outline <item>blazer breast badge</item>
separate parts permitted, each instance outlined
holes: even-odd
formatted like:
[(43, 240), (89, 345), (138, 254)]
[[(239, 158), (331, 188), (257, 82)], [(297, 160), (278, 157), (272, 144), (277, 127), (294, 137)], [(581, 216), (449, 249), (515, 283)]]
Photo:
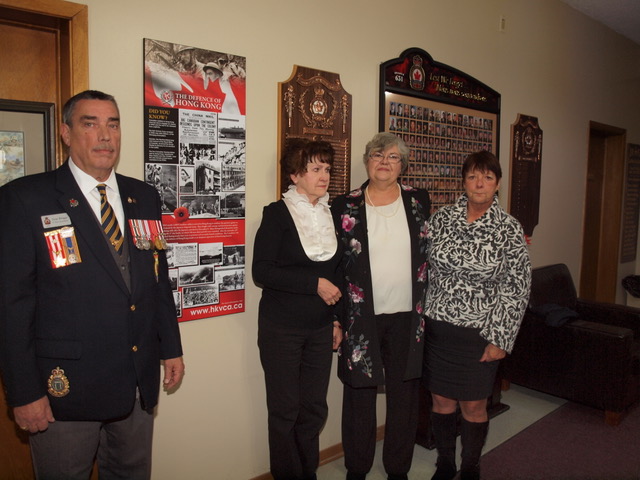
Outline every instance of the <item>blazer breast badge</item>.
[(64, 374), (65, 372), (59, 366), (52, 370), (52, 374), (48, 380), (48, 393), (55, 397), (63, 397), (67, 395), (70, 391), (68, 378)]

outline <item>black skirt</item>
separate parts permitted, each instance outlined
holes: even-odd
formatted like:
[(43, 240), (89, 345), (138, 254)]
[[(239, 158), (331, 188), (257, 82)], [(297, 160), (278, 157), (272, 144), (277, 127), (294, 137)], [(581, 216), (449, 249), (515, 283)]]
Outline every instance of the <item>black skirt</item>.
[(480, 329), (456, 326), (446, 322), (426, 318), (424, 379), (429, 392), (448, 398), (466, 401), (480, 400), (490, 396), (495, 379), (499, 361), (487, 362), (479, 361), (488, 342), (479, 335)]

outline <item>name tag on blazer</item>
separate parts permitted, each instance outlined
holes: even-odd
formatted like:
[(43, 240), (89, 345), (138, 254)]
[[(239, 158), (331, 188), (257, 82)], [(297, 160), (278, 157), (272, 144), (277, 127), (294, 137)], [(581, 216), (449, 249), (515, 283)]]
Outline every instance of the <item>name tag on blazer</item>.
[(68, 214), (64, 213), (60, 213), (56, 214), (46, 215), (41, 216), (41, 221), (44, 229), (57, 228), (65, 226), (70, 226), (72, 223), (70, 218)]

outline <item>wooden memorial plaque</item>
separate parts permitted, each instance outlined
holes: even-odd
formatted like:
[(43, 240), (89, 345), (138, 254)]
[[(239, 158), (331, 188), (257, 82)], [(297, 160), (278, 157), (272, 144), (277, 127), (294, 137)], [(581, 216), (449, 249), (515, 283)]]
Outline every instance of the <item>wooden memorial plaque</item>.
[(638, 230), (638, 219), (640, 212), (640, 145), (634, 144), (628, 144), (628, 150), (626, 172), (624, 195), (622, 232), (621, 255), (621, 263), (635, 261), (636, 257)]
[(532, 236), (534, 228), (538, 224), (539, 214), (541, 171), (542, 131), (539, 126), (537, 117), (520, 114), (512, 126), (511, 150), (511, 176), (509, 213), (519, 220), (524, 230), (525, 235)]
[[(331, 176), (331, 182), (328, 190), (331, 199), (350, 190), (351, 110), (351, 95), (344, 90), (338, 74), (294, 65), (293, 73), (287, 81), (279, 83), (278, 162), (290, 138), (302, 138), (326, 141), (332, 145), (335, 151), (335, 156)], [(286, 189), (286, 180), (278, 163), (278, 199)]]

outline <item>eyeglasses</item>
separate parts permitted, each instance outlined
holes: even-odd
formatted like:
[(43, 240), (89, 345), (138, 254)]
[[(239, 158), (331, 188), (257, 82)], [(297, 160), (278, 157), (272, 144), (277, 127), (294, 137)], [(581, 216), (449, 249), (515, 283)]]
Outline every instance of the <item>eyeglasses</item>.
[(374, 161), (379, 163), (386, 159), (390, 164), (397, 164), (402, 161), (402, 157), (400, 155), (396, 154), (390, 154), (386, 156), (383, 154), (379, 152), (370, 155), (369, 158)]

